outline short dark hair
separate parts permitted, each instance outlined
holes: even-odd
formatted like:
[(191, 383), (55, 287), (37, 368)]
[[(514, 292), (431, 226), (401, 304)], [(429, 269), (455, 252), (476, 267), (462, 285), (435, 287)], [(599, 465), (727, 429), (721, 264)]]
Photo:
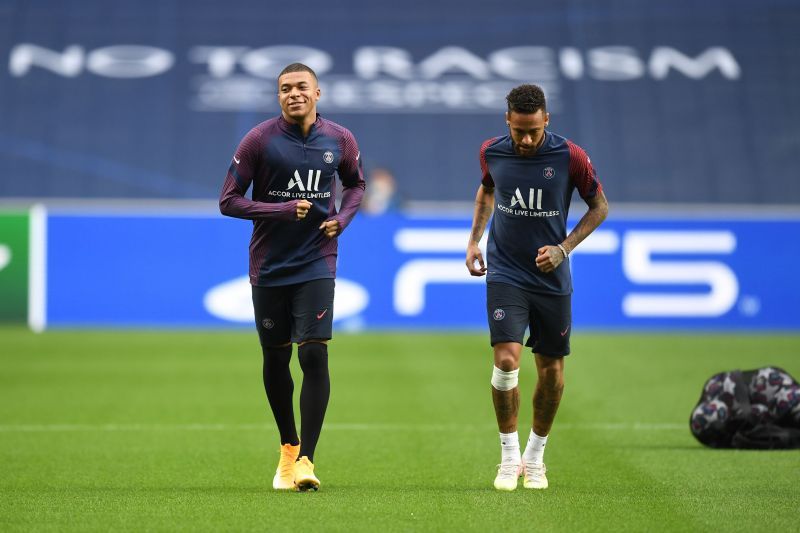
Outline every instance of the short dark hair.
[(507, 96), (508, 112), (516, 112), (526, 114), (531, 114), (536, 112), (540, 109), (546, 113), (546, 101), (544, 93), (540, 86), (529, 84), (523, 84), (512, 89)]
[(313, 69), (304, 64), (300, 63), (292, 63), (285, 67), (281, 72), (278, 77), (279, 78), (285, 74), (289, 73), (298, 72), (309, 72), (313, 76), (315, 80), (318, 80), (317, 76)]

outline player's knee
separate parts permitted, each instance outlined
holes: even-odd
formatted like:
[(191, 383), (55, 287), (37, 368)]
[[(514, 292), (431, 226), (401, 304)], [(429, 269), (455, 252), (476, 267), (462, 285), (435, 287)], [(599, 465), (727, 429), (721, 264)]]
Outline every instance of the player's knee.
[(564, 383), (563, 379), (552, 381), (549, 386), (549, 395), (556, 398), (560, 398), (563, 393), (564, 387)]
[(518, 378), (519, 368), (509, 371), (505, 371), (495, 366), (493, 369), (491, 383), (494, 388), (499, 391), (507, 391), (516, 388), (518, 384)]
[(262, 346), (262, 352), (265, 366), (271, 368), (275, 368), (283, 366), (288, 366), (291, 358), (292, 350), (292, 344), (280, 346)]
[(518, 357), (513, 350), (508, 349), (496, 348), (494, 356), (495, 366), (501, 370), (508, 372), (518, 369)]
[(540, 368), (538, 373), (539, 375), (539, 380), (543, 387), (549, 392), (560, 394), (563, 390), (564, 386), (564, 381), (563, 372), (561, 368), (557, 366)]
[(298, 355), (300, 366), (304, 373), (311, 372), (323, 372), (327, 371), (328, 363), (328, 355), (327, 344), (319, 342), (311, 342), (303, 343), (298, 349)]

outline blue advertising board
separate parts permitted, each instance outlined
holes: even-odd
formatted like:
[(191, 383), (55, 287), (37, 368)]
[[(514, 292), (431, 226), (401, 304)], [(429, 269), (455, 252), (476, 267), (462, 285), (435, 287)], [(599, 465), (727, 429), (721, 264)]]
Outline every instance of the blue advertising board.
[[(785, 245), (785, 235), (800, 235), (800, 216), (777, 219), (734, 217), (644, 216), (612, 217), (574, 251), (571, 257), (575, 291), (573, 301), (575, 329), (624, 330), (645, 329), (800, 330), (800, 280), (786, 269), (800, 260), (800, 249)], [(82, 215), (52, 213), (47, 223), (47, 327), (216, 327), (251, 326), (252, 307), (247, 276), (250, 223), (214, 215), (159, 216), (147, 215)], [(338, 329), (470, 329), (486, 326), (484, 280), (468, 276), (464, 262), (464, 248), (470, 229), (469, 216), (421, 217), (392, 214), (376, 217), (358, 216), (341, 237), (335, 318)]]

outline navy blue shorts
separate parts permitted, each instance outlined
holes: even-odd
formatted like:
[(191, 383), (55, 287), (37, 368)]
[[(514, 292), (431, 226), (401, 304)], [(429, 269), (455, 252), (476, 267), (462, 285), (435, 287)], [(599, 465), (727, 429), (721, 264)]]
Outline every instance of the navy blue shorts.
[(328, 340), (332, 338), (332, 325), (335, 279), (325, 278), (291, 285), (272, 287), (251, 286), (256, 325), (261, 345), (267, 347), (280, 346), (291, 342), (296, 343), (312, 340)]
[(571, 316), (571, 295), (557, 295), (528, 291), (509, 284), (493, 282), (487, 284), (487, 312), (492, 346), (502, 342), (514, 342), (522, 344), (526, 328), (530, 328), (530, 335), (526, 344), (534, 353), (552, 357), (562, 357), (570, 354)]

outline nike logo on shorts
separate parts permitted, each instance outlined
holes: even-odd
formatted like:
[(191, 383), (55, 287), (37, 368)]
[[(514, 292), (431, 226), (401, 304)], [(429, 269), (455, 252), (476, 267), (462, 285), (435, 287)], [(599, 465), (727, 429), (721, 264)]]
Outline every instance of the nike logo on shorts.
[(559, 334), (562, 336), (562, 337), (566, 335), (570, 328), (570, 326), (568, 326), (564, 331)]
[(316, 315), (317, 320), (321, 320), (325, 315), (327, 312), (327, 308), (325, 309)]

